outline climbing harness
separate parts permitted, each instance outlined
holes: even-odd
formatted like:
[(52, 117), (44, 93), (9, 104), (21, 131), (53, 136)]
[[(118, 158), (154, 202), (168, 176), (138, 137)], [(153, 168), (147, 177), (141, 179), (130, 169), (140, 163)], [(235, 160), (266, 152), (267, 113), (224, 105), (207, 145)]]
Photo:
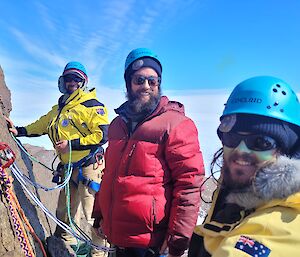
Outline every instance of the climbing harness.
[(82, 172), (82, 168), (80, 165), (79, 169), (78, 178), (78, 182), (80, 182), (84, 185), (91, 188), (92, 189), (96, 192), (98, 192), (99, 191), (101, 186), (100, 183), (98, 183), (90, 179), (83, 176)]
[(73, 170), (77, 168), (78, 168), (78, 171), (77, 184), (80, 182), (84, 185), (91, 188), (92, 189), (96, 192), (98, 192), (100, 189), (100, 183), (98, 183), (84, 176), (83, 177), (82, 169), (83, 165), (87, 163), (91, 158), (95, 158), (97, 167), (96, 168), (96, 169), (102, 164), (103, 160), (103, 149), (102, 147), (98, 147), (95, 151), (92, 152), (88, 155), (77, 162), (73, 163), (72, 162), (72, 166)]
[[(13, 178), (6, 173), (5, 169), (11, 166), (15, 160), (15, 156), (14, 152), (10, 149), (8, 145), (0, 142), (1, 157), (0, 162), (0, 179), (1, 191), (5, 197), (7, 202), (9, 206), (9, 211), (13, 222), (14, 228), (22, 249), (26, 257), (33, 257), (35, 256), (31, 245), (28, 238), (26, 231), (22, 222), (23, 219), (33, 237), (34, 237), (40, 246), (44, 256), (47, 257), (45, 250), (42, 243), (35, 233), (29, 222), (26, 217), (12, 189), (12, 184)], [(5, 161), (5, 163), (2, 162)]]

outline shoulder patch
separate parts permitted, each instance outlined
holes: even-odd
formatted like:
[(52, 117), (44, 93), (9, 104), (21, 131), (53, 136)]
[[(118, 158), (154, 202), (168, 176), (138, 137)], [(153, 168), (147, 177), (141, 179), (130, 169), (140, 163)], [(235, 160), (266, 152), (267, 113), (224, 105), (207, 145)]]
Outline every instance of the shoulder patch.
[(96, 109), (97, 114), (102, 115), (106, 114), (105, 113), (105, 110), (103, 108), (100, 108)]
[(268, 257), (271, 251), (270, 249), (261, 243), (260, 243), (255, 240), (245, 236), (241, 235), (237, 242), (236, 243), (235, 248), (240, 250), (254, 257)]
[(92, 107), (99, 106), (104, 107), (104, 104), (103, 104), (97, 100), (95, 99), (92, 99), (88, 100), (84, 102), (80, 103), (86, 107)]

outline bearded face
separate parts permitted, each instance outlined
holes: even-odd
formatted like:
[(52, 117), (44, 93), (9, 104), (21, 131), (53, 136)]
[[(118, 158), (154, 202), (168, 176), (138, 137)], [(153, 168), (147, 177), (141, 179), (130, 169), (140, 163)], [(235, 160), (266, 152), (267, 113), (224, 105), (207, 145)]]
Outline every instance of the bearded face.
[(224, 160), (223, 164), (222, 171), (224, 182), (228, 187), (235, 189), (241, 189), (251, 185), (255, 177), (258, 170), (263, 167), (270, 163), (275, 161), (277, 154), (277, 149), (273, 149), (264, 151), (254, 151), (247, 148), (246, 144), (242, 141), (237, 147), (233, 148), (223, 146)]
[(127, 96), (130, 106), (133, 111), (137, 113), (146, 112), (152, 111), (157, 105), (161, 97), (160, 81), (157, 75), (156, 71), (151, 68), (143, 67), (134, 73), (131, 80), (131, 88), (127, 91)]

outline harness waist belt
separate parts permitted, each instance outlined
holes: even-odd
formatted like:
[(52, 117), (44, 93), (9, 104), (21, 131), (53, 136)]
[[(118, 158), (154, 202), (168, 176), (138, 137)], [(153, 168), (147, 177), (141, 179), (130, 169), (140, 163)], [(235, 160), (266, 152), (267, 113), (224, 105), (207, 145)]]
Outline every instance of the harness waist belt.
[(83, 176), (82, 172), (82, 168), (80, 167), (79, 166), (78, 181), (79, 182), (81, 181), (83, 185), (84, 185), (91, 188), (92, 189), (96, 192), (98, 192), (100, 189), (100, 183), (98, 183), (90, 179)]

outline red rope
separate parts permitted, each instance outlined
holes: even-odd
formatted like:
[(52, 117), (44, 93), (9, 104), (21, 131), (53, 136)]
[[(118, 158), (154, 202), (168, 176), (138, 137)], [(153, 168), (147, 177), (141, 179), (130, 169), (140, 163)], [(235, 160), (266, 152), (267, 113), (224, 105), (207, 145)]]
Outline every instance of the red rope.
[(11, 189), (12, 185), (12, 183), (9, 178), (5, 171), (1, 166), (0, 169), (0, 175), (3, 182), (2, 183), (5, 189), (5, 194), (4, 194), (9, 205), (9, 209), (13, 223), (15, 231), (16, 234), (20, 243), (22, 249), (26, 257), (33, 257), (35, 256), (24, 227), (19, 216), (17, 210), (16, 212), (16, 207), (13, 200), (11, 196), (13, 193)]
[[(33, 257), (35, 256), (31, 245), (30, 244), (26, 231), (22, 222), (22, 218), (25, 223), (31, 234), (35, 239), (38, 243), (41, 249), (44, 256), (47, 257), (47, 255), (43, 245), (41, 241), (38, 237), (34, 231), (27, 218), (19, 203), (19, 202), (12, 189), (13, 185), (12, 184), (13, 178), (6, 173), (5, 168), (10, 167), (16, 158), (15, 154), (6, 143), (0, 142), (0, 150), (2, 150), (5, 156), (1, 155), (0, 164), (0, 184), (4, 190), (4, 194), (9, 205), (9, 209), (10, 213), (14, 226), (15, 231), (19, 241), (22, 249), (26, 257)], [(1, 159), (5, 161), (5, 163), (2, 163)]]

